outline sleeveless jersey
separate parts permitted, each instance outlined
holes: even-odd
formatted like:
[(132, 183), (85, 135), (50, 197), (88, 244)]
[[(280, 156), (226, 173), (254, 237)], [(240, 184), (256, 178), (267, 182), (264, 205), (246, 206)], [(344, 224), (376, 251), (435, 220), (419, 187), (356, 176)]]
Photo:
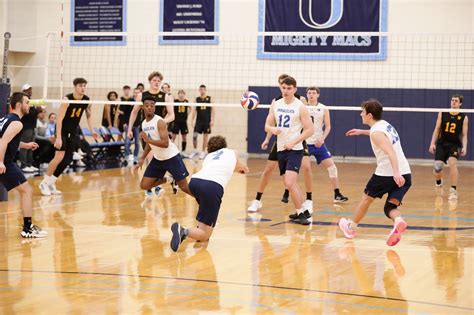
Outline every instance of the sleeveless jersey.
[[(211, 119), (211, 107), (207, 106), (197, 106), (196, 108), (197, 114), (196, 122), (197, 121), (209, 123)], [(211, 103), (211, 97), (209, 96), (204, 97), (206, 98), (197, 97), (196, 99), (196, 103)]]
[(325, 105), (319, 103), (315, 106), (309, 105), (306, 107), (308, 111), (314, 127), (314, 133), (306, 140), (308, 144), (313, 145), (314, 145), (315, 141), (320, 138), (323, 134), (324, 118), (325, 113), (327, 109)]
[(193, 175), (192, 174), (192, 178), (197, 178), (212, 181), (220, 184), (224, 189), (233, 174), (236, 166), (237, 159), (235, 151), (225, 148), (216, 151), (211, 153), (207, 155), (203, 162), (201, 170)]
[(466, 116), (464, 113), (459, 113), (454, 115), (448, 112), (442, 112), (442, 119), (440, 129), (439, 139), (438, 142), (443, 143), (455, 144), (456, 145), (461, 146), (462, 142), (461, 137), (463, 126), (464, 120)]
[[(175, 120), (175, 122), (186, 122), (188, 117), (188, 111), (189, 107), (187, 106), (180, 105), (178, 106), (174, 106)], [(186, 99), (185, 98), (182, 102), (178, 99), (175, 99), (174, 102), (177, 103), (188, 103), (188, 100)]]
[[(274, 102), (274, 112), (276, 125), (282, 132), (277, 136), (277, 152), (286, 150), (283, 148), (285, 144), (294, 140), (300, 136), (303, 126), (300, 117), (300, 112), (301, 106), (305, 106), (299, 99), (295, 98), (291, 104), (285, 104), (284, 98)], [(294, 146), (292, 150), (303, 150), (302, 142), (299, 142)]]
[[(410, 167), (402, 149), (399, 135), (398, 134), (394, 127), (384, 120), (380, 120), (373, 125), (370, 129), (370, 136), (374, 132), (381, 132), (385, 134), (388, 138), (392, 144), (395, 153), (397, 158), (399, 170), (401, 175), (410, 174), (411, 172)], [(371, 137), (371, 145), (377, 161), (377, 167), (375, 171), (375, 175), (382, 176), (393, 176), (392, 167), (388, 156), (381, 148), (374, 144)]]
[[(179, 154), (179, 151), (174, 143), (170, 141), (168, 147), (164, 148), (156, 146), (149, 144), (154, 154), (155, 159), (160, 160), (167, 160)], [(157, 125), (159, 120), (164, 120), (160, 116), (156, 115), (147, 123), (146, 118), (142, 123), (142, 131), (146, 133), (150, 139), (155, 140), (161, 140), (159, 133)]]
[[(166, 93), (161, 91), (155, 94), (153, 94), (149, 91), (145, 91), (142, 95), (142, 101), (146, 97), (150, 97), (154, 98), (155, 102), (165, 102)], [(157, 115), (161, 117), (165, 117), (167, 113), (166, 110), (166, 106), (162, 105), (155, 105), (155, 115)], [(143, 119), (145, 119), (144, 117), (143, 115)]]
[[(61, 134), (70, 133), (76, 133), (77, 128), (80, 122), (82, 115), (89, 105), (90, 104), (69, 104), (62, 122), (62, 127)], [(76, 100), (72, 93), (65, 96), (69, 100)], [(85, 95), (79, 100), (87, 100), (91, 99)]]
[[(4, 158), (4, 162), (13, 162), (19, 147), (22, 133), (21, 131), (15, 135), (13, 139), (7, 144), (7, 146)], [(4, 134), (8, 127), (12, 122), (17, 121), (21, 123), (21, 121), (18, 115), (14, 113), (10, 113), (0, 119), (0, 138), (2, 138)]]

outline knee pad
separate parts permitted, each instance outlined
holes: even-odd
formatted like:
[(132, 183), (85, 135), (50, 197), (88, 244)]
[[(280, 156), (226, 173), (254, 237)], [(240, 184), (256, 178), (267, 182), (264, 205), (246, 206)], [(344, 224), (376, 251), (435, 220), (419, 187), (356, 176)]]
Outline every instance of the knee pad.
[(389, 215), (391, 211), (396, 210), (398, 206), (394, 204), (389, 202), (385, 202), (384, 208), (384, 212), (387, 217), (391, 219)]
[(198, 133), (197, 132), (193, 132), (193, 141), (197, 141), (198, 135)]
[(434, 172), (436, 173), (440, 173), (442, 170), (444, 166), (444, 162), (440, 161), (435, 161), (434, 168)]
[(333, 165), (329, 167), (328, 166), (327, 170), (330, 178), (337, 178), (338, 175), (337, 168), (335, 165)]

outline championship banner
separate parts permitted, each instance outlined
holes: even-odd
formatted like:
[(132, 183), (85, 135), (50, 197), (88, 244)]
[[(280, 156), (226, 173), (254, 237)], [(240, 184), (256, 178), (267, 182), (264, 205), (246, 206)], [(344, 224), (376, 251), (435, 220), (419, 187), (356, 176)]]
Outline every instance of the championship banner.
[[(160, 32), (218, 32), (219, 0), (161, 0), (161, 7)], [(218, 44), (218, 36), (160, 36), (160, 44)]]
[[(387, 32), (387, 0), (259, 0), (259, 32), (312, 32), (313, 34), (293, 36), (291, 35), (259, 36), (257, 55), (259, 59), (293, 59), (297, 60), (308, 59), (341, 60), (384, 60), (386, 56), (386, 37), (372, 36), (355, 36), (338, 34), (333, 36), (327, 33), (334, 32)], [(314, 34), (315, 32), (321, 32), (326, 34), (319, 36)]]
[[(71, 5), (71, 32), (126, 32), (126, 0), (72, 0)], [(125, 45), (126, 41), (125, 36), (71, 36), (71, 46), (96, 46)]]

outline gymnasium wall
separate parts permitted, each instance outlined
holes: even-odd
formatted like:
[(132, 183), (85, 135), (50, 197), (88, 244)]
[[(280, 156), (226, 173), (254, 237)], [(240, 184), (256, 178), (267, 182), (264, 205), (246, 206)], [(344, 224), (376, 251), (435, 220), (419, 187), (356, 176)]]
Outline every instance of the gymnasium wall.
[[(127, 0), (127, 31), (131, 33), (127, 47), (65, 47), (66, 65), (64, 76), (65, 93), (70, 90), (74, 76), (85, 76), (89, 81), (89, 94), (95, 99), (104, 99), (108, 90), (119, 90), (122, 85), (146, 81), (146, 77), (150, 71), (157, 69), (164, 73), (166, 81), (170, 83), (174, 92), (180, 88), (186, 88), (190, 99), (196, 96), (198, 84), (206, 83), (215, 102), (236, 103), (241, 93), (249, 86), (274, 86), (278, 75), (283, 72), (293, 74), (301, 86), (316, 85), (333, 88), (370, 90), (374, 88), (405, 89), (463, 89), (472, 90), (472, 42), (466, 44), (461, 50), (432, 34), (467, 34), (473, 27), (472, 17), (473, 3), (469, 0), (388, 0), (388, 31), (395, 34), (388, 42), (388, 58), (384, 61), (311, 61), (257, 60), (255, 34), (258, 23), (258, 0), (220, 0), (219, 29), (224, 33), (218, 46), (159, 46), (157, 40), (139, 34), (149, 34), (159, 31), (159, 0)], [(48, 32), (57, 32), (63, 29), (61, 19), (66, 31), (70, 31), (70, 1), (62, 1), (42, 0), (5, 0), (0, 7), (0, 15), (6, 18), (0, 25), (0, 31), (14, 30), (13, 36), (42, 36)], [(34, 66), (43, 65), (49, 60), (50, 73), (47, 79), (49, 99), (61, 97), (59, 90), (59, 47), (57, 39), (52, 40), (48, 58), (45, 37), (35, 39), (13, 40), (9, 64)], [(242, 151), (247, 151), (247, 114), (239, 108), (217, 109), (215, 132), (226, 135), (231, 146)], [(40, 96), (45, 83), (43, 68), (10, 68), (9, 72), (13, 80), (13, 89), (27, 82), (34, 86), (34, 95)], [(138, 65), (134, 61), (141, 58), (150, 58), (140, 54), (140, 48), (144, 46), (154, 50), (159, 57)], [(100, 121), (102, 106), (95, 106), (94, 121), (97, 125)], [(342, 105), (349, 105), (359, 102), (346, 96)], [(12, 12), (23, 12), (28, 19), (15, 18)], [(467, 37), (457, 36), (451, 37), (454, 42), (465, 41)], [(418, 35), (410, 37), (409, 33), (427, 33), (422, 41)], [(393, 106), (409, 106), (406, 102), (394, 103)]]

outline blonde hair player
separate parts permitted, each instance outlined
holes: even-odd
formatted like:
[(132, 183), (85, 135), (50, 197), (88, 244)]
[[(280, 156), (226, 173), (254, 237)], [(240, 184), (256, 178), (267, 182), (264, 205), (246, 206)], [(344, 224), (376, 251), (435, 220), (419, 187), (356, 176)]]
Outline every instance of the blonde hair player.
[(352, 129), (346, 133), (347, 136), (366, 135), (370, 137), (371, 146), (376, 157), (377, 165), (376, 169), (366, 186), (363, 197), (356, 209), (353, 219), (340, 218), (338, 225), (347, 239), (354, 239), (356, 226), (363, 218), (366, 214), (371, 203), (377, 198), (381, 198), (386, 194), (388, 194), (384, 207), (384, 212), (386, 216), (392, 220), (394, 225), (386, 241), (387, 245), (392, 246), (396, 245), (401, 239), (401, 235), (407, 227), (407, 224), (402, 217), (399, 209), (397, 209), (401, 204), (403, 198), (411, 186), (411, 170), (402, 148), (399, 135), (393, 126), (386, 121), (381, 119), (382, 117), (383, 106), (378, 100), (370, 99), (362, 103), (362, 111), (360, 115), (362, 119), (363, 124), (370, 126), (370, 130)]

